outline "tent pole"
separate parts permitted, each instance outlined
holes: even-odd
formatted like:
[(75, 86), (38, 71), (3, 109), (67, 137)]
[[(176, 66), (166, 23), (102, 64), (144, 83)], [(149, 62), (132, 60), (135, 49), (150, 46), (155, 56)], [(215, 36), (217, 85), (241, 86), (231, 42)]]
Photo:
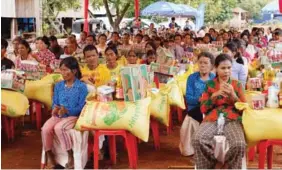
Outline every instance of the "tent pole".
[(139, 17), (139, 0), (135, 0), (135, 15), (136, 21)]
[(89, 31), (88, 16), (88, 12), (89, 0), (84, 0), (84, 20), (85, 18), (84, 23), (84, 31), (87, 32), (87, 35)]
[(279, 8), (281, 14), (282, 12), (282, 0), (279, 0)]

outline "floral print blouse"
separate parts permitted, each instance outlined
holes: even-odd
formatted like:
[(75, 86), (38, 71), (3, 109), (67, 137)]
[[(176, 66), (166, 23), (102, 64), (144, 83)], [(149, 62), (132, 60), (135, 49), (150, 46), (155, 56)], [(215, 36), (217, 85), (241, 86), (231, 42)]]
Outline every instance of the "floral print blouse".
[[(216, 78), (207, 82), (206, 88), (200, 99), (201, 104), (200, 108), (202, 113), (206, 115), (205, 116), (204, 121), (208, 122), (206, 121), (212, 122), (216, 121), (220, 113), (224, 113), (225, 117), (231, 120), (240, 120), (241, 122), (241, 116), (242, 112), (236, 109), (235, 106), (235, 102), (230, 99), (230, 97), (217, 96), (215, 100), (211, 99), (212, 94), (220, 90), (220, 84), (218, 79), (216, 76)], [(244, 94), (244, 90), (241, 83), (238, 81), (229, 79), (228, 83), (232, 85), (236, 94), (239, 99), (240, 102), (246, 102), (246, 100)]]

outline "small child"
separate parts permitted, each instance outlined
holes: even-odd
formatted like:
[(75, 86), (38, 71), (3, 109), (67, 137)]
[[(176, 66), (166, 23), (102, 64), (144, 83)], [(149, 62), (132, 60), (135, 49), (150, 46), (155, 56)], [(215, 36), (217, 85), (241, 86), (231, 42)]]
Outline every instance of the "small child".
[(146, 59), (141, 62), (141, 64), (145, 64), (149, 65), (153, 62), (156, 62), (156, 54), (154, 50), (149, 50), (146, 55)]

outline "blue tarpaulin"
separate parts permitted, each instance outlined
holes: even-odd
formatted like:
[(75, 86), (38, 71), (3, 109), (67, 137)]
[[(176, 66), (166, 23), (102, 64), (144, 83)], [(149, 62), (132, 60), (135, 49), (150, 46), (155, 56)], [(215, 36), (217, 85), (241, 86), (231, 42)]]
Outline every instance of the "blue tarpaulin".
[(271, 13), (275, 14), (280, 13), (279, 10), (279, 0), (273, 0), (273, 1), (269, 3), (265, 6), (263, 7), (261, 11), (264, 13)]

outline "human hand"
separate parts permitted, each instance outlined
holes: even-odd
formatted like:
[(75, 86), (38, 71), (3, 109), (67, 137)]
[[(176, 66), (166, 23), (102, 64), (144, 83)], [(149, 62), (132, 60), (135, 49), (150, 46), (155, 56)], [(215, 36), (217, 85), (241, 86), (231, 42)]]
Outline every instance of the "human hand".
[(222, 90), (220, 90), (212, 94), (211, 98), (213, 99), (218, 96), (227, 97), (226, 93)]
[(67, 113), (68, 112), (64, 106), (61, 106), (59, 112), (58, 113), (59, 117), (61, 117)]
[(94, 83), (94, 79), (90, 77), (84, 77), (80, 80), (83, 82), (90, 85), (95, 86)]
[(60, 109), (60, 107), (56, 105), (55, 105), (53, 110), (52, 111), (51, 115), (52, 113), (52, 116), (57, 116)]

